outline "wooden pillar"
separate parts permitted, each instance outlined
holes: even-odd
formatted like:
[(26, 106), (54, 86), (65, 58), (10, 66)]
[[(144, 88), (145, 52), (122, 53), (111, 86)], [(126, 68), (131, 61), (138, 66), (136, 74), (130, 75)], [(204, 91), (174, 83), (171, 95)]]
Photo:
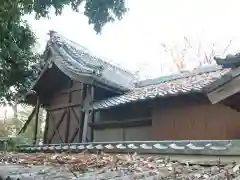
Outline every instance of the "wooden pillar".
[(83, 130), (85, 115), (85, 113), (83, 111), (83, 104), (86, 97), (87, 91), (86, 93), (87, 89), (87, 86), (83, 83), (81, 83), (81, 90), (82, 88), (81, 93), (81, 98), (80, 102), (81, 106), (80, 109), (80, 113), (79, 128), (79, 142), (82, 142)]
[(65, 143), (68, 143), (69, 139), (70, 125), (70, 108), (68, 108), (70, 107), (66, 108), (66, 115), (67, 121), (66, 128), (65, 141), (64, 139)]
[(48, 140), (48, 134), (49, 120), (49, 112), (47, 112), (45, 123), (44, 134), (44, 136), (43, 139), (44, 137), (43, 144), (46, 144)]
[(40, 103), (38, 95), (37, 98), (36, 110), (35, 119), (34, 130), (33, 141), (33, 145), (36, 145), (37, 141), (38, 126), (38, 121), (39, 115)]
[[(94, 138), (94, 136), (93, 127), (90, 127), (90, 135), (91, 133), (90, 137), (90, 141), (93, 142)], [(94, 86), (91, 86), (91, 102), (88, 103), (90, 103), (94, 101), (94, 90), (95, 90)], [(91, 115), (90, 117), (91, 119), (90, 118), (90, 123), (94, 123), (95, 114), (94, 110), (91, 111)]]
[[(67, 112), (67, 121), (66, 130), (65, 139), (65, 143), (68, 143), (69, 141), (70, 124), (71, 123), (70, 120), (71, 122), (70, 115), (70, 107), (68, 106), (66, 110)], [(69, 105), (72, 101), (72, 91), (69, 91), (68, 98), (68, 103)], [(73, 86), (73, 82), (71, 79), (70, 82), (69, 88), (70, 90)]]
[(84, 123), (83, 127), (82, 142), (82, 143), (86, 143), (87, 141), (87, 133), (88, 125), (89, 113), (90, 115), (89, 110), (86, 110), (85, 113)]
[(85, 98), (83, 106), (85, 110), (84, 123), (83, 128), (82, 141), (83, 143), (87, 142), (88, 129), (88, 125), (89, 121), (92, 116), (92, 111), (89, 110), (90, 106), (90, 101), (91, 103), (93, 99), (92, 95), (93, 97), (93, 87), (88, 85), (86, 96), (86, 98)]

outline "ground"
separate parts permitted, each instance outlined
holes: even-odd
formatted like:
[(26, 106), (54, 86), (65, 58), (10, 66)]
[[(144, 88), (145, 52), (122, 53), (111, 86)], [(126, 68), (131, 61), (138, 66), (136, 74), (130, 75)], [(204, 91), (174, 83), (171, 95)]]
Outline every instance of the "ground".
[(46, 179), (63, 180), (71, 179), (92, 180), (103, 180), (107, 179), (118, 180), (144, 179), (148, 180), (167, 179), (190, 179), (188, 180), (203, 179), (213, 180), (222, 179), (227, 180), (236, 178), (240, 176), (238, 163), (229, 158), (211, 158), (207, 157), (203, 158), (192, 158), (183, 157), (179, 158), (167, 156), (152, 155), (124, 154), (112, 155), (103, 153), (97, 154), (92, 154), (85, 152), (81, 153), (73, 154), (62, 153), (62, 154), (8, 154), (1, 155), (0, 176), (5, 180), (9, 175), (11, 179), (30, 180)]

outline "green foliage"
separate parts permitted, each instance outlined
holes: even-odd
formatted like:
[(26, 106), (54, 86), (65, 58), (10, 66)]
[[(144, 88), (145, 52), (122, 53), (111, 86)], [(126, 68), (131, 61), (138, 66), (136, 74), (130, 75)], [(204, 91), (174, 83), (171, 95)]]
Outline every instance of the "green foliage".
[(14, 137), (12, 138), (8, 141), (7, 148), (8, 151), (14, 151), (17, 147), (17, 146), (21, 144), (22, 146), (22, 144), (31, 145), (32, 142), (31, 139), (26, 138), (22, 137)]
[[(22, 109), (18, 111), (18, 122), (21, 122), (21, 124), (20, 126), (15, 123), (17, 125), (15, 126), (17, 130), (15, 135), (19, 132), (22, 127), (23, 127), (32, 111), (33, 107), (27, 106)], [(32, 120), (30, 122), (25, 132), (19, 135), (21, 136), (18, 137), (24, 138), (29, 140), (28, 143), (32, 143), (33, 136), (34, 132), (34, 127), (36, 122), (35, 119), (35, 115)], [(37, 140), (43, 139), (43, 124), (45, 119), (45, 115), (46, 113), (41, 107), (39, 111), (38, 121), (38, 125)]]
[(0, 102), (2, 102), (6, 99), (8, 100), (12, 100), (13, 96), (12, 92), (10, 91), (10, 87), (14, 86), (19, 91), (23, 84), (27, 86), (27, 82), (29, 74), (30, 73), (29, 69), (31, 62), (36, 62), (34, 53), (31, 50), (35, 42), (35, 37), (31, 30), (26, 22), (22, 21), (20, 16), (20, 12), (14, 3), (14, 1), (10, 2), (5, 0), (0, 2), (0, 28), (1, 32), (0, 41), (1, 41), (0, 46)]
[(115, 21), (116, 19), (120, 20), (123, 16), (127, 9), (126, 10), (125, 4), (125, 0), (50, 0), (40, 0), (36, 1), (28, 0), (23, 0), (21, 1), (24, 11), (28, 13), (35, 12), (36, 12), (36, 18), (47, 17), (48, 17), (49, 13), (49, 12), (53, 7), (55, 10), (55, 14), (60, 16), (65, 6), (71, 6), (73, 10), (74, 11), (78, 12), (79, 8), (80, 5), (84, 4), (84, 15), (88, 17), (89, 21), (88, 20), (89, 24), (94, 26), (94, 30), (98, 33), (100, 33), (102, 29), (102, 28), (106, 23)]
[[(21, 144), (21, 145), (25, 144), (23, 145), (31, 145), (31, 141), (29, 139), (20, 137), (3, 137), (1, 138), (0, 136), (1, 141), (0, 144), (0, 151), (6, 150), (5, 142), (7, 142), (7, 151), (15, 151), (17, 147), (17, 146)], [(9, 141), (6, 141), (7, 139)], [(4, 139), (5, 141), (3, 141)]]
[[(25, 123), (32, 111), (33, 107), (28, 106), (22, 107), (17, 112), (17, 117), (12, 118), (4, 120), (5, 121), (0, 121), (0, 139), (10, 138), (11, 139), (8, 143), (8, 149), (13, 150), (17, 145), (22, 144), (32, 144), (33, 142), (34, 126), (36, 121), (35, 120), (35, 116), (32, 120), (28, 126), (25, 132), (17, 136), (18, 133)], [(46, 112), (42, 109), (40, 109), (39, 113), (37, 139), (38, 141), (43, 139), (43, 125), (45, 117)], [(0, 143), (0, 149), (3, 148), (3, 144)]]
[(32, 81), (35, 79), (39, 72), (40, 67), (39, 63), (41, 59), (39, 54), (33, 52), (32, 48), (33, 48), (36, 42), (35, 36), (26, 22), (22, 20), (22, 16), (35, 12), (37, 18), (48, 17), (51, 9), (55, 9), (55, 14), (60, 16), (65, 6), (71, 6), (74, 11), (78, 11), (78, 7), (84, 3), (85, 3), (84, 10), (85, 8), (84, 15), (88, 17), (89, 21), (89, 24), (93, 25), (94, 30), (98, 33), (100, 33), (104, 25), (109, 22), (112, 22), (117, 19), (121, 19), (126, 11), (125, 3), (124, 0), (50, 0), (1, 0), (0, 3), (0, 76), (0, 103), (15, 101), (16, 92), (10, 91), (12, 86), (17, 92), (22, 93), (26, 91), (30, 86)]
[(8, 130), (11, 128), (8, 128), (8, 125), (2, 121), (0, 121), (0, 137), (7, 137), (11, 135), (11, 132)]

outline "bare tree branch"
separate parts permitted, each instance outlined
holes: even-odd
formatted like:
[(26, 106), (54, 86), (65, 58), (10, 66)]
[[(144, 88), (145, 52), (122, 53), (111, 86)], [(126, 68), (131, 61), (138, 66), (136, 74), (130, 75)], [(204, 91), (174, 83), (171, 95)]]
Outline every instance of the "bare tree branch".
[(232, 40), (230, 40), (228, 44), (225, 48), (222, 55), (224, 55), (229, 48), (232, 44)]
[[(179, 71), (183, 70), (186, 66), (186, 62), (188, 53), (190, 50), (195, 50), (190, 41), (189, 38), (185, 37), (184, 38), (184, 47), (178, 48), (176, 45), (172, 47), (169, 47), (165, 44), (161, 44), (163, 51), (169, 55), (170, 55), (174, 65), (177, 69)], [(200, 40), (197, 46), (196, 51), (196, 57), (197, 57), (199, 62), (199, 66), (201, 66), (207, 64), (213, 64), (215, 55), (217, 54), (216, 49), (215, 43), (212, 43), (210, 46), (209, 45), (207, 50), (204, 49), (202, 45), (202, 41)], [(229, 42), (222, 52), (224, 54), (225, 54), (227, 50), (228, 50), (232, 43), (232, 40), (229, 41)]]

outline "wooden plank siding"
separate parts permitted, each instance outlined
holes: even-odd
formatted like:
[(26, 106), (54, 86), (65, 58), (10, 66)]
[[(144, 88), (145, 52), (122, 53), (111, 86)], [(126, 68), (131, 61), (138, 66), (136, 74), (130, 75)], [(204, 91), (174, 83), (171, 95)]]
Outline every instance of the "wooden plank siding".
[[(90, 125), (94, 127), (94, 141), (115, 141), (124, 140), (128, 141), (133, 140), (219, 140), (240, 139), (240, 113), (223, 104), (217, 104), (213, 105), (204, 94), (196, 94), (194, 95), (185, 95), (166, 98), (156, 99), (151, 104), (146, 102), (131, 104), (121, 107), (100, 111), (100, 120)], [(147, 123), (146, 119), (148, 119), (151, 118), (151, 123)]]
[(69, 80), (67, 87), (57, 92), (53, 95), (49, 101), (48, 106), (46, 106), (48, 121), (47, 125), (44, 139), (45, 143), (62, 143), (79, 142), (79, 138), (81, 134), (80, 126), (82, 126), (83, 117), (82, 108), (82, 101), (84, 93), (82, 92), (84, 88), (82, 83)]
[(125, 141), (150, 140), (152, 139), (151, 124), (151, 120), (152, 110), (151, 103), (147, 101), (142, 102), (131, 104), (109, 109), (98, 111), (100, 112), (95, 112), (95, 122), (89, 124), (93, 128), (93, 141), (97, 142), (102, 141)]
[(176, 98), (165, 105), (165, 109), (157, 102), (154, 106), (153, 110), (152, 129), (152, 133), (153, 140), (213, 140), (240, 139), (240, 113), (222, 104), (217, 104), (213, 105), (208, 101), (196, 101), (196, 102), (189, 100), (186, 98), (181, 100), (180, 98)]

